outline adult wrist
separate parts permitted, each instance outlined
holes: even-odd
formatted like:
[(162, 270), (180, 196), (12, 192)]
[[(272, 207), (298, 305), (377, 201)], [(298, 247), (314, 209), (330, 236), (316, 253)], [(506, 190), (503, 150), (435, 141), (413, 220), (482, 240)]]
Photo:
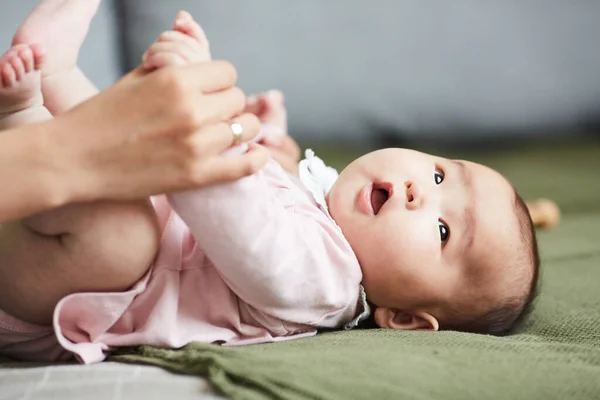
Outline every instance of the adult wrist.
[(38, 176), (40, 195), (43, 203), (39, 205), (45, 209), (53, 209), (77, 201), (75, 187), (77, 179), (72, 175), (77, 167), (71, 151), (65, 146), (55, 141), (60, 125), (58, 120), (52, 120), (39, 124), (37, 129), (31, 133), (31, 137), (27, 143), (33, 166), (38, 170), (31, 171), (32, 176)]
[(65, 168), (60, 165), (68, 165), (62, 154), (53, 154), (54, 146), (48, 146), (48, 140), (55, 127), (46, 123), (37, 123), (8, 130), (0, 134), (0, 181), (3, 187), (0, 205), (0, 223), (11, 220), (25, 217), (54, 208), (59, 207), (72, 201), (74, 192), (70, 188), (70, 178), (62, 173)]

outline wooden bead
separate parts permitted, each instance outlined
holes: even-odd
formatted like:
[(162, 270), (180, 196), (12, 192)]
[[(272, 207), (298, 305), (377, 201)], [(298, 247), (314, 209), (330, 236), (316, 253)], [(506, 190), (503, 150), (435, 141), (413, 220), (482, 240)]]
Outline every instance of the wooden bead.
[(558, 206), (555, 202), (548, 199), (538, 199), (534, 201), (528, 201), (527, 205), (531, 217), (535, 227), (542, 229), (551, 229), (560, 221), (560, 210)]

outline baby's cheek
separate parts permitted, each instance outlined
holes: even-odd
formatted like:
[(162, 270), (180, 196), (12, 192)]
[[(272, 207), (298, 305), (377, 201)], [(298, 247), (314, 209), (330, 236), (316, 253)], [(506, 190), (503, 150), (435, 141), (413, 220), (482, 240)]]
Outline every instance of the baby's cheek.
[(419, 211), (415, 211), (401, 210), (398, 214), (394, 223), (395, 229), (395, 237), (406, 246), (413, 247), (417, 250), (421, 251), (428, 250), (435, 242), (440, 243), (439, 238), (439, 234), (436, 238), (434, 229), (437, 229), (437, 222), (435, 217)]
[(394, 253), (397, 259), (403, 260), (406, 265), (410, 267), (417, 266), (421, 268), (425, 265), (432, 262), (439, 254), (441, 243), (439, 238), (434, 231), (435, 227), (433, 222), (428, 221), (432, 218), (425, 218), (417, 212), (406, 212), (389, 230), (386, 236), (389, 246)]

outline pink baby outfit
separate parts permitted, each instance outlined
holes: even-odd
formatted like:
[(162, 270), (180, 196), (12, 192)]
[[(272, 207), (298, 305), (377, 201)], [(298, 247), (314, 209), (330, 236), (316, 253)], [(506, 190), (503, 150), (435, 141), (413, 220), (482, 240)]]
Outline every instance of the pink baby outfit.
[(84, 364), (102, 361), (110, 348), (144, 344), (176, 349), (192, 341), (236, 345), (276, 341), (315, 335), (317, 328), (351, 329), (370, 313), (361, 283), (362, 275), (358, 262), (349, 244), (327, 211), (325, 196), (337, 175), (310, 151), (300, 164), (300, 179), (288, 175), (276, 162), (271, 161), (257, 174), (232, 183), (174, 195), (169, 200), (163, 195), (153, 200), (163, 232), (160, 249), (155, 262), (145, 277), (126, 293), (76, 293), (59, 301), (54, 314), (54, 335), (49, 327), (38, 327), (19, 321), (0, 311), (0, 353), (27, 359), (65, 359), (73, 352)]

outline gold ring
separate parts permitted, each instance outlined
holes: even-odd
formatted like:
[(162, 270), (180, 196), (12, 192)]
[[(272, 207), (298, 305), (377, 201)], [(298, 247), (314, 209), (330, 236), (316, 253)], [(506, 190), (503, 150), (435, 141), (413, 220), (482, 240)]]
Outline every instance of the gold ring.
[(232, 132), (234, 137), (233, 141), (233, 145), (236, 146), (241, 144), (242, 142), (243, 129), (242, 125), (236, 122), (232, 122), (230, 126)]

